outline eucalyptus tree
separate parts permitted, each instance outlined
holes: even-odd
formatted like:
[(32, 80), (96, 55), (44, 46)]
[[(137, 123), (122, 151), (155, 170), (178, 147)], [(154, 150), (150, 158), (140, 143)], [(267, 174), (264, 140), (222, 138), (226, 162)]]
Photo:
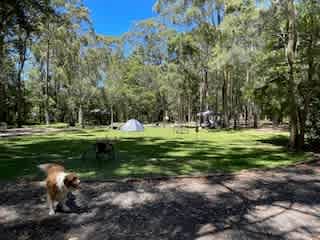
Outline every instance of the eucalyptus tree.
[(297, 59), (300, 61), (297, 73), (297, 77), (301, 80), (297, 84), (297, 89), (298, 93), (301, 97), (297, 100), (299, 104), (298, 109), (299, 132), (298, 148), (304, 145), (306, 123), (307, 125), (307, 133), (309, 138), (314, 139), (320, 139), (320, 131), (319, 122), (316, 120), (319, 115), (320, 80), (320, 76), (319, 72), (320, 68), (320, 6), (318, 1), (312, 0), (308, 0), (297, 3), (296, 9), (298, 14), (296, 18), (297, 40)]
[[(144, 103), (131, 109), (140, 109), (142, 114), (141, 118), (147, 118), (148, 121), (159, 120), (163, 117), (166, 110), (165, 100), (167, 92), (161, 91), (161, 79), (162, 71), (168, 61), (168, 40), (172, 33), (165, 25), (154, 19), (147, 19), (136, 23), (128, 33), (123, 36), (123, 43), (130, 51), (131, 55), (126, 59), (128, 66), (128, 71), (124, 76), (127, 81), (128, 87), (132, 86), (135, 91), (140, 91), (144, 88), (141, 94), (146, 96), (131, 102), (139, 101)], [(151, 105), (147, 107), (146, 100), (149, 99)], [(134, 95), (130, 94), (128, 95), (132, 96)]]
[(144, 49), (144, 53), (145, 55), (143, 60), (145, 64), (156, 65), (160, 65), (166, 60), (167, 52), (167, 42), (171, 32), (167, 27), (156, 19), (149, 19), (143, 20), (135, 23), (130, 30), (130, 31), (123, 35), (123, 43), (127, 48), (131, 49), (131, 52), (139, 48)]
[(298, 126), (298, 110), (296, 94), (297, 89), (296, 88), (294, 69), (296, 61), (297, 39), (296, 18), (294, 0), (286, 0), (287, 19), (287, 37), (288, 39), (286, 45), (286, 55), (288, 67), (288, 77), (287, 81), (288, 87), (288, 102), (289, 106), (290, 128), (290, 147), (295, 148), (300, 147), (298, 142), (300, 137)]
[[(264, 29), (263, 37), (266, 43), (261, 54), (258, 67), (260, 71), (260, 85), (259, 90), (264, 90), (263, 97), (269, 105), (269, 110), (272, 105), (277, 106), (281, 113), (289, 117), (290, 127), (290, 140), (289, 144), (292, 149), (297, 150), (301, 149), (304, 145), (305, 133), (305, 125), (309, 115), (309, 107), (312, 99), (316, 98), (318, 93), (319, 77), (316, 73), (316, 67), (319, 60), (317, 52), (319, 48), (318, 41), (319, 43), (319, 6), (316, 1), (306, 1), (296, 2), (289, 0), (274, 3), (267, 9), (263, 11), (262, 18), (264, 25)], [(269, 96), (267, 100), (266, 96)]]
[[(23, 90), (24, 86), (22, 76), (24, 69), (26, 59), (27, 49), (31, 40), (32, 35), (39, 30), (38, 27), (41, 22), (47, 17), (54, 14), (54, 11), (51, 7), (49, 1), (45, 0), (37, 1), (32, 0), (16, 1), (11, 1), (5, 0), (0, 2), (0, 70), (1, 68), (0, 76), (0, 90), (5, 93), (7, 82), (7, 76), (4, 75), (2, 69), (7, 68), (2, 64), (6, 63), (5, 58), (8, 58), (8, 53), (17, 56), (17, 74), (15, 82), (17, 87), (16, 91), (17, 95), (16, 101), (17, 117), (16, 122), (20, 128), (24, 120), (23, 117)], [(5, 111), (5, 109), (1, 109), (0, 112)], [(8, 49), (12, 51), (7, 52)], [(0, 117), (4, 115), (1, 113)]]
[[(247, 113), (250, 106), (257, 120), (256, 107), (252, 99), (245, 99), (244, 89), (245, 82), (253, 81), (252, 60), (259, 41), (258, 20), (259, 14), (254, 1), (212, 1), (208, 0), (198, 1), (158, 0), (153, 8), (172, 25), (177, 26), (178, 31), (184, 30), (193, 42), (192, 48), (197, 52), (191, 59), (198, 68), (195, 72), (198, 77), (193, 79), (199, 83), (191, 85), (194, 87), (198, 85), (199, 89), (198, 97), (199, 99), (198, 110), (202, 111), (215, 106), (216, 111), (221, 110), (223, 114), (223, 125), (228, 128), (230, 119), (234, 118), (234, 125), (237, 126), (240, 114), (245, 108)], [(217, 90), (221, 89), (221, 93)]]
[(6, 122), (10, 124), (15, 123), (15, 119), (16, 115), (15, 113), (16, 105), (15, 107), (16, 97), (16, 81), (17, 71), (15, 61), (15, 56), (9, 53), (10, 49), (5, 45), (3, 49), (4, 53), (4, 57), (2, 60), (2, 67), (0, 71), (1, 76), (0, 85), (0, 121)]
[(199, 110), (200, 105), (198, 101), (197, 101), (201, 95), (200, 103), (203, 102), (202, 94), (200, 86), (201, 78), (201, 68), (200, 53), (195, 40), (191, 33), (178, 33), (169, 39), (169, 49), (168, 53), (170, 62), (167, 70), (168, 72), (168, 81), (165, 83), (168, 87), (168, 92), (171, 94), (167, 97), (173, 96), (167, 100), (174, 108), (172, 111), (177, 113), (176, 119), (180, 121), (185, 121), (187, 115), (188, 121), (195, 120), (194, 117)]
[(77, 83), (75, 83), (76, 86), (73, 94), (77, 97), (76, 101), (78, 106), (78, 122), (80, 126), (84, 127), (84, 120), (83, 118), (84, 114), (84, 110), (88, 108), (90, 102), (94, 97), (98, 96), (98, 85), (101, 80), (103, 75), (101, 72), (101, 68), (102, 62), (101, 55), (98, 49), (93, 48), (89, 48), (84, 50), (80, 59), (79, 79)]
[[(52, 71), (53, 65), (51, 67), (51, 61), (57, 56), (53, 56), (59, 47), (58, 33), (56, 32), (60, 30), (65, 23), (63, 17), (63, 16), (58, 17), (54, 16), (50, 16), (43, 21), (39, 25), (39, 29), (40, 33), (31, 47), (31, 50), (34, 57), (34, 60), (37, 64), (38, 71), (40, 72), (38, 81), (42, 88), (42, 103), (40, 107), (43, 112), (45, 122), (48, 126), (50, 122), (50, 113), (52, 102), (51, 94), (52, 84), (51, 82), (54, 76), (54, 71)], [(62, 4), (58, 1), (54, 1), (51, 3), (54, 8), (64, 8), (64, 4)]]
[(248, 121), (248, 110), (251, 108), (255, 120), (257, 120), (257, 112), (253, 98), (247, 98), (251, 95), (246, 95), (246, 85), (250, 86), (250, 82), (254, 80), (253, 62), (256, 51), (260, 49), (261, 44), (259, 24), (259, 12), (255, 5), (255, 1), (226, 1), (225, 12), (223, 22), (218, 26), (219, 32), (219, 40), (212, 50), (213, 56), (211, 60), (211, 68), (220, 71), (222, 78), (221, 91), (222, 101), (223, 123), (226, 128), (228, 126), (230, 118), (233, 118), (235, 128), (239, 120), (239, 116), (245, 109), (245, 114), (246, 124)]
[(194, 61), (198, 61), (200, 66), (198, 74), (199, 84), (199, 110), (201, 111), (209, 108), (208, 98), (209, 98), (209, 67), (209, 63), (211, 56), (211, 49), (213, 44), (214, 46), (216, 39), (216, 32), (215, 34), (216, 27), (220, 22), (222, 17), (221, 12), (223, 6), (222, 2), (206, 0), (202, 1), (195, 1), (189, 0), (185, 1), (173, 0), (159, 0), (155, 2), (154, 8), (161, 16), (166, 18), (170, 23), (190, 32), (194, 38), (196, 47), (199, 53), (199, 58), (195, 58)]
[(127, 87), (124, 82), (124, 76), (127, 69), (127, 64), (126, 60), (124, 56), (124, 52), (123, 39), (120, 37), (98, 35), (98, 48), (101, 55), (102, 61), (101, 69), (102, 73), (102, 79), (101, 86), (103, 101), (101, 105), (102, 108), (108, 108), (110, 111), (110, 117), (111, 125), (113, 125), (113, 122), (123, 120), (122, 118), (126, 111), (127, 105), (125, 92)]
[[(95, 63), (87, 63), (95, 58), (87, 56), (88, 49), (94, 48), (95, 42), (95, 36), (92, 29), (89, 17), (88, 9), (83, 6), (82, 1), (78, 0), (62, 1), (57, 0), (52, 2), (52, 6), (60, 11), (60, 18), (49, 18), (39, 26), (43, 31), (32, 47), (33, 58), (39, 73), (37, 74), (39, 83), (42, 87), (42, 103), (39, 107), (43, 112), (46, 124), (49, 124), (50, 114), (52, 119), (56, 119), (65, 120), (66, 117), (73, 123), (76, 118), (76, 111), (80, 112), (79, 116), (82, 116), (83, 99), (86, 94), (84, 83), (89, 81), (88, 74), (95, 75)], [(88, 64), (92, 64), (92, 72), (84, 74), (83, 69), (86, 69)]]
[(52, 14), (54, 14), (54, 10), (50, 7), (50, 1), (46, 0), (24, 0), (20, 1), (16, 0), (4, 0), (0, 2), (0, 66), (2, 69), (2, 61), (4, 58), (4, 47), (9, 44), (13, 42), (17, 38), (17, 34), (22, 31), (28, 33), (29, 35), (33, 32), (37, 30), (38, 24), (42, 22), (47, 17)]

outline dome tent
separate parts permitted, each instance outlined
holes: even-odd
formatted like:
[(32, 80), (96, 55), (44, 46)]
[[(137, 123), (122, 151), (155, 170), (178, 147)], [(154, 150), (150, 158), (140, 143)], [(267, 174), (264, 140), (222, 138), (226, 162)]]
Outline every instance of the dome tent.
[(142, 124), (138, 121), (134, 119), (131, 119), (127, 121), (120, 129), (122, 131), (130, 132), (131, 131), (144, 131), (144, 128)]

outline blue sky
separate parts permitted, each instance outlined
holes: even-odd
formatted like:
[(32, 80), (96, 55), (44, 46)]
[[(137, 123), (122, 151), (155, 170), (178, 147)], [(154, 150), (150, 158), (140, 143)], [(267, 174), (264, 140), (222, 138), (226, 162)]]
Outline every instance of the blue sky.
[(152, 7), (155, 1), (156, 0), (84, 0), (85, 5), (89, 8), (92, 21), (96, 32), (100, 34), (111, 35), (118, 36), (128, 31), (133, 23), (140, 20), (144, 19), (149, 18), (155, 15), (152, 10)]

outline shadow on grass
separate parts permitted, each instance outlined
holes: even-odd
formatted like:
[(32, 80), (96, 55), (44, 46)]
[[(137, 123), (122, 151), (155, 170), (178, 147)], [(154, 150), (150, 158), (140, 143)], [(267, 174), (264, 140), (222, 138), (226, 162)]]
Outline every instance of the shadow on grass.
[(72, 133), (74, 138), (71, 140), (61, 139), (57, 137), (47, 138), (41, 141), (22, 144), (15, 139), (9, 139), (8, 144), (0, 144), (0, 167), (1, 171), (0, 180), (7, 180), (21, 178), (39, 179), (42, 175), (37, 168), (37, 164), (52, 162), (56, 162), (64, 164), (69, 169), (78, 172), (82, 178), (92, 178), (131, 177), (158, 176), (183, 175), (196, 174), (204, 174), (219, 171), (224, 171), (228, 172), (251, 168), (268, 167), (272, 167), (291, 163), (300, 160), (304, 159), (304, 154), (289, 153), (283, 148), (266, 148), (261, 143), (269, 143), (276, 144), (281, 143), (286, 139), (282, 136), (256, 141), (256, 145), (249, 147), (233, 144), (225, 145), (215, 142), (175, 138), (173, 139), (167, 139), (159, 137), (125, 137), (118, 139), (115, 147), (117, 156), (113, 159), (108, 158), (96, 159), (93, 150), (82, 160), (81, 155), (90, 149), (95, 140), (93, 139), (85, 139), (82, 131)]
[[(289, 145), (289, 141), (288, 137), (282, 135), (278, 135), (267, 139), (257, 140), (262, 143), (271, 144), (275, 146), (279, 146), (285, 148), (283, 149), (287, 149)], [(303, 150), (306, 151), (308, 151), (318, 153), (320, 152), (319, 143), (317, 142), (309, 142), (307, 137)]]
[(289, 142), (289, 140), (287, 136), (280, 135), (276, 135), (276, 136), (271, 137), (267, 139), (257, 140), (260, 142), (270, 144), (277, 146), (280, 146), (286, 148), (288, 146)]

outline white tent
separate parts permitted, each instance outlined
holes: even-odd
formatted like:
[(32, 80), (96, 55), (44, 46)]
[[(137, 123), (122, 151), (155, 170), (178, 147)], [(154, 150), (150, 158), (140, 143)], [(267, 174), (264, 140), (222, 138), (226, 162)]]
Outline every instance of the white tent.
[(204, 112), (201, 112), (197, 113), (197, 116), (206, 116), (214, 114), (214, 112), (209, 110), (208, 110)]
[(138, 121), (134, 119), (131, 119), (127, 121), (120, 129), (122, 131), (127, 131), (125, 132), (134, 131), (144, 131), (144, 128), (142, 124)]

